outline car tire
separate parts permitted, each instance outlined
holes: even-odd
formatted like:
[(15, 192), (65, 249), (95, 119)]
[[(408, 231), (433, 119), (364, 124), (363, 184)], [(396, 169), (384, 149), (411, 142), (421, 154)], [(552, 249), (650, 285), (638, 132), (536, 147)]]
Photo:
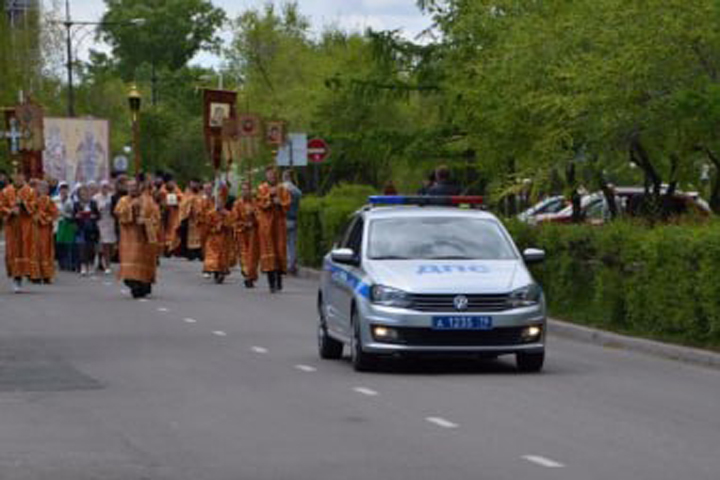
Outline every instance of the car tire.
[(545, 354), (544, 352), (536, 353), (521, 353), (516, 353), (516, 360), (518, 371), (525, 373), (536, 373), (541, 371), (544, 364)]
[(318, 334), (318, 350), (320, 358), (328, 360), (336, 360), (342, 358), (343, 348), (343, 343), (333, 338), (328, 334), (324, 311), (324, 306), (320, 304), (319, 311)]
[(375, 356), (364, 351), (362, 344), (362, 339), (359, 320), (356, 312), (353, 312), (352, 319), (352, 326), (353, 330), (352, 339), (350, 347), (351, 351), (351, 362), (355, 371), (362, 372), (366, 372), (373, 371), (376, 367), (377, 360)]

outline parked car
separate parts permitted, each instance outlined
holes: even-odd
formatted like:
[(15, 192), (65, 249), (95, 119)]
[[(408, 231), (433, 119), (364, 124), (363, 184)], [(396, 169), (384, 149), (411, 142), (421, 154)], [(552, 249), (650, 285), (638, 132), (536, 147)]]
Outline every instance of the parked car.
[(540, 215), (553, 214), (565, 209), (568, 205), (568, 201), (561, 195), (548, 197), (536, 204), (519, 214), (517, 218), (521, 221), (528, 223), (531, 223), (533, 217)]
[[(693, 215), (697, 217), (709, 217), (712, 212), (707, 202), (703, 200), (697, 192), (689, 192), (677, 191), (670, 197), (666, 197), (667, 186), (663, 186), (662, 193), (661, 208), (667, 217), (675, 217), (687, 215)], [(615, 187), (615, 201), (619, 214), (631, 217), (643, 216), (647, 203), (644, 199), (648, 196), (644, 187)], [(584, 196), (581, 201), (581, 216), (585, 222), (593, 224), (603, 224), (611, 218), (610, 208), (603, 192), (595, 192)], [(558, 212), (534, 216), (528, 221), (532, 224), (555, 223), (571, 223), (573, 218), (573, 205), (569, 205)]]

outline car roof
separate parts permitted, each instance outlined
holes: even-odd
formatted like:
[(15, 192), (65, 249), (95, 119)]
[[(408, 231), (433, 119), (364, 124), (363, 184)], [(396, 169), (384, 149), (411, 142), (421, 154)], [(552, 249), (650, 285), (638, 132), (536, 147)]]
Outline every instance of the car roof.
[(479, 209), (472, 209), (447, 206), (426, 206), (408, 205), (406, 206), (385, 206), (365, 207), (361, 211), (366, 219), (408, 218), (411, 217), (440, 217), (470, 218), (499, 221), (496, 216), (489, 212)]

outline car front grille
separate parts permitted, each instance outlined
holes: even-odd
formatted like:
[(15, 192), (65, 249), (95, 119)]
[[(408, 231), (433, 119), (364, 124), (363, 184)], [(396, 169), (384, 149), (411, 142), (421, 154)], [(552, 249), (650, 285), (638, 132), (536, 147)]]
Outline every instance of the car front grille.
[[(411, 302), (410, 309), (422, 312), (455, 312), (459, 311), (455, 307), (455, 299), (460, 295), (430, 295), (418, 294), (416, 295), (411, 295)], [(481, 294), (477, 295), (465, 295), (468, 300), (468, 308), (462, 311), (464, 313), (474, 313), (497, 312), (505, 311), (510, 309), (508, 300), (509, 294)]]
[(531, 343), (537, 340), (527, 340), (522, 337), (523, 327), (503, 327), (485, 331), (434, 330), (429, 328), (413, 328), (405, 327), (397, 329), (399, 337), (394, 341), (382, 340), (387, 343), (415, 346), (473, 347), (496, 346), (513, 346)]

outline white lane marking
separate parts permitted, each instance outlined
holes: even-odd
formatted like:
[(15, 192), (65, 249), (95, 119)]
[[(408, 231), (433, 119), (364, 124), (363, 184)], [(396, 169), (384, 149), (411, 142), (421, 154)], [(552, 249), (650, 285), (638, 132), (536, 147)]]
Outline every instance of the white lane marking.
[(141, 298), (140, 300), (139, 298), (139, 302), (143, 302), (144, 303), (149, 302), (149, 299), (145, 298)]
[(354, 391), (363, 395), (370, 396), (377, 396), (379, 393), (376, 391), (368, 388), (362, 387), (357, 387), (353, 388)]
[(266, 348), (257, 346), (250, 347), (253, 352), (261, 354), (265, 354), (269, 352), (268, 351)]
[(184, 322), (191, 324), (194, 324), (198, 321), (192, 318), (186, 318), (185, 317)]
[(113, 285), (112, 282), (106, 281), (105, 280), (104, 285), (109, 287)]
[(526, 455), (522, 457), (522, 458), (528, 461), (547, 468), (562, 468), (566, 465), (544, 457), (535, 455)]
[(156, 309), (158, 310), (156, 311), (164, 313), (169, 312), (169, 309), (164, 307), (160, 307)]
[(426, 417), (426, 421), (441, 427), (450, 429), (457, 428), (459, 425), (443, 418), (439, 417)]
[(223, 337), (227, 336), (227, 333), (223, 331), (219, 331), (213, 331), (213, 334), (217, 336), (223, 336)]
[(316, 372), (317, 370), (316, 368), (308, 365), (299, 364), (294, 367), (298, 370), (308, 373)]

